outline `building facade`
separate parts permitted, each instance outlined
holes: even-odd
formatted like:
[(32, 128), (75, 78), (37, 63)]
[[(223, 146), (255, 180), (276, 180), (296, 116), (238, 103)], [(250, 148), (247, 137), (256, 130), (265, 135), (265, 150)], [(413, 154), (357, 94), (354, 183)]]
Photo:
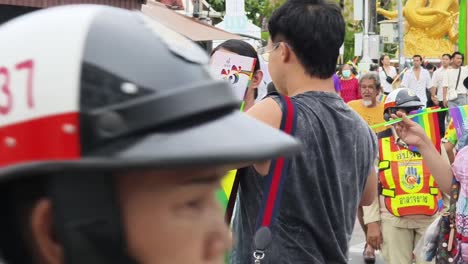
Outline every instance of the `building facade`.
[(141, 10), (141, 6), (147, 1), (145, 0), (0, 0), (0, 24), (1, 24), (13, 18), (21, 15), (38, 9), (61, 5), (72, 4), (86, 3), (91, 4), (99, 4), (113, 6), (128, 9), (134, 9)]

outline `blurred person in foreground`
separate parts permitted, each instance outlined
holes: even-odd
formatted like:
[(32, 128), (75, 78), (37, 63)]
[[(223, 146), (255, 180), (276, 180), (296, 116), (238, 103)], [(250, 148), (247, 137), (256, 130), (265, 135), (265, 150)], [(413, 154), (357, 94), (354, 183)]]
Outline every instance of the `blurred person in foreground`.
[[(215, 195), (222, 176), (229, 168), (296, 153), (299, 148), (294, 139), (239, 112), (239, 103), (227, 82), (213, 80), (208, 69), (208, 57), (199, 46), (168, 28), (160, 21), (137, 12), (97, 5), (77, 5), (45, 9), (15, 19), (0, 26), (0, 48), (3, 52), (0, 70), (0, 76), (16, 76), (6, 88), (10, 103), (2, 104), (0, 124), (2, 139), (7, 135), (7, 144), (0, 145), (0, 263), (11, 264), (221, 264), (232, 240)], [(24, 84), (30, 84), (28, 94)], [(174, 78), (176, 72), (184, 73)], [(233, 134), (232, 128), (240, 128)]]

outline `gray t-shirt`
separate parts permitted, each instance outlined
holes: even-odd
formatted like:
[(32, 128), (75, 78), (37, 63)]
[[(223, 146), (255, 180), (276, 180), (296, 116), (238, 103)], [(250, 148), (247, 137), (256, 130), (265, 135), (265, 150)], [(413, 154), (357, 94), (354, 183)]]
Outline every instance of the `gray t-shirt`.
[[(328, 264), (339, 263), (347, 263), (348, 244), (351, 238), (358, 206), (363, 192), (367, 177), (373, 167), (374, 161), (377, 156), (377, 142), (374, 134), (367, 124), (335, 94), (320, 92), (307, 92), (291, 98), (297, 108), (298, 114), (296, 136), (303, 144), (303, 152), (292, 160), (281, 198), (279, 213), (272, 228), (273, 240), (262, 263), (295, 263), (324, 263)], [(246, 264), (253, 263), (253, 240), (259, 207), (262, 200), (265, 177), (260, 176), (253, 168), (245, 168), (241, 177), (237, 207), (233, 221), (234, 249), (231, 258), (232, 264)]]

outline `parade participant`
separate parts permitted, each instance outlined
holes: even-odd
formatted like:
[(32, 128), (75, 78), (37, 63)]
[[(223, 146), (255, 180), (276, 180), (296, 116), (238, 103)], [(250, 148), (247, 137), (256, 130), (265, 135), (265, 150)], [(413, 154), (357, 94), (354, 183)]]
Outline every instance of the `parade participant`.
[(166, 27), (160, 22), (137, 12), (103, 6), (81, 5), (53, 8), (35, 12), (13, 20), (0, 27), (2, 58), (0, 62), (0, 98), (0, 121), (0, 255), (4, 264), (79, 264), (222, 263), (224, 254), (230, 245), (230, 237), (214, 193), (218, 187), (220, 178), (229, 167), (295, 153), (299, 145), (294, 139), (239, 112), (239, 102), (226, 82), (213, 80), (208, 69), (208, 57), (199, 46)]
[(464, 59), (464, 55), (459, 52), (454, 52), (451, 57), (452, 57), (452, 62), (451, 67), (444, 75), (443, 82), (442, 87), (443, 85), (444, 107), (453, 107), (460, 106), (468, 104), (467, 93), (468, 93), (468, 89), (464, 87), (463, 83), (466, 78), (468, 78), (468, 67), (463, 66)]
[(258, 89), (262, 82), (263, 76), (263, 72), (260, 68), (260, 63), (257, 52), (255, 50), (250, 44), (244, 41), (240, 40), (236, 40), (228, 40), (224, 42), (219, 45), (212, 51), (211, 56), (212, 56), (217, 52), (223, 52), (234, 53), (243, 56), (250, 57), (256, 59), (253, 75), (244, 97), (245, 104), (244, 109), (246, 111), (254, 105), (256, 100), (259, 93)]
[[(390, 264), (412, 263), (415, 243), (424, 233), (426, 229), (434, 220), (437, 216), (441, 194), (427, 167), (427, 162), (422, 159), (421, 155), (406, 148), (406, 144), (394, 136), (391, 128), (378, 134), (380, 153), (379, 194), (378, 199), (369, 207), (364, 207), (364, 219), (368, 229), (368, 243), (375, 248), (381, 247), (385, 263)], [(386, 120), (397, 111), (401, 111), (407, 113), (425, 106), (408, 88), (399, 88), (389, 94), (384, 105)], [(427, 263), (421, 260), (416, 255), (416, 264)]]
[[(449, 69), (451, 57), (450, 54), (444, 54), (441, 59), (442, 66), (435, 71), (432, 77), (432, 82), (433, 86), (431, 89), (431, 99), (435, 106), (444, 107), (443, 84), (443, 79), (445, 75)], [(445, 133), (445, 124), (446, 112), (444, 111), (438, 113), (439, 121), (440, 134), (442, 138)]]
[[(382, 89), (379, 77), (376, 73), (368, 73), (361, 76), (359, 82), (361, 91), (362, 99), (349, 102), (348, 105), (354, 110), (366, 121), (369, 126), (385, 122), (382, 113), (384, 111), (383, 104), (377, 100), (378, 95), (381, 93)], [(363, 257), (366, 263), (375, 263), (375, 251), (370, 244), (366, 244), (363, 254)], [(363, 219), (363, 209), (361, 205), (358, 210), (358, 220), (365, 234), (367, 235), (367, 229)], [(374, 129), (375, 133), (385, 130), (385, 127)]]
[(409, 89), (418, 96), (421, 102), (426, 107), (427, 100), (427, 96), (426, 91), (432, 88), (432, 80), (429, 71), (425, 69), (421, 66), (422, 64), (422, 57), (419, 55), (413, 55), (413, 67), (404, 74), (401, 84), (401, 86)]
[[(385, 122), (382, 115), (383, 109), (383, 103), (379, 102), (377, 99), (382, 90), (382, 88), (378, 74), (372, 73), (367, 73), (360, 77), (359, 83), (362, 99), (351, 101), (347, 104), (355, 111), (366, 121), (369, 126)], [(377, 133), (386, 129), (382, 127), (374, 129), (374, 132)]]
[[(294, 136), (303, 143), (304, 148), (300, 155), (288, 159), (289, 169), (270, 171), (270, 165), (275, 168), (284, 162), (265, 162), (247, 168), (240, 179), (237, 208), (233, 222), (234, 247), (230, 262), (238, 264), (254, 263), (254, 249), (257, 263), (347, 263), (348, 244), (354, 227), (358, 205), (372, 202), (376, 189), (375, 161), (377, 154), (375, 135), (365, 122), (336, 95), (332, 77), (339, 52), (344, 40), (345, 26), (341, 10), (336, 4), (323, 0), (289, 0), (276, 10), (271, 17), (268, 26), (271, 38), (267, 46), (259, 50), (259, 54), (269, 53), (269, 71), (279, 94), (270, 96), (249, 110), (248, 114), (277, 128), (282, 127), (281, 122), (283, 114), (293, 107), (296, 119)], [(266, 191), (273, 176), (283, 175), (287, 177), (279, 184), (277, 206), (272, 208), (272, 202), (263, 208), (265, 197), (271, 197), (272, 192)], [(259, 231), (265, 230), (265, 210), (273, 208), (275, 213), (269, 226), (271, 237), (257, 240)], [(291, 102), (288, 108), (283, 107), (282, 101), (287, 94)]]
[(391, 65), (391, 63), (389, 55), (382, 55), (379, 60), (379, 64), (381, 68), (379, 74), (381, 84), (382, 82), (383, 90), (384, 94), (388, 95), (389, 93), (393, 91), (393, 85), (392, 87), (395, 77), (397, 76), (397, 72), (395, 67)]
[(341, 76), (340, 83), (341, 89), (340, 94), (343, 99), (346, 103), (350, 101), (357, 100), (361, 98), (358, 79), (352, 75), (352, 66), (348, 64), (344, 64), (341, 68)]

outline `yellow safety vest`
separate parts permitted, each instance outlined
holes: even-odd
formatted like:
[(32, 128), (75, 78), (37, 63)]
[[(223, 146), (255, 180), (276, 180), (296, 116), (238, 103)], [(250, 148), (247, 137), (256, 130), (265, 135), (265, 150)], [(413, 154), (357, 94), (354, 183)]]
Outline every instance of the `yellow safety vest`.
[(394, 137), (388, 137), (379, 139), (379, 144), (380, 162), (388, 164), (388, 167), (381, 170), (379, 174), (379, 180), (381, 188), (381, 193), (384, 197), (385, 205), (389, 212), (396, 216), (421, 215), (433, 216), (439, 209), (439, 201), (443, 198), (433, 177), (429, 171), (422, 157), (419, 153), (413, 152), (406, 149), (395, 144)]

